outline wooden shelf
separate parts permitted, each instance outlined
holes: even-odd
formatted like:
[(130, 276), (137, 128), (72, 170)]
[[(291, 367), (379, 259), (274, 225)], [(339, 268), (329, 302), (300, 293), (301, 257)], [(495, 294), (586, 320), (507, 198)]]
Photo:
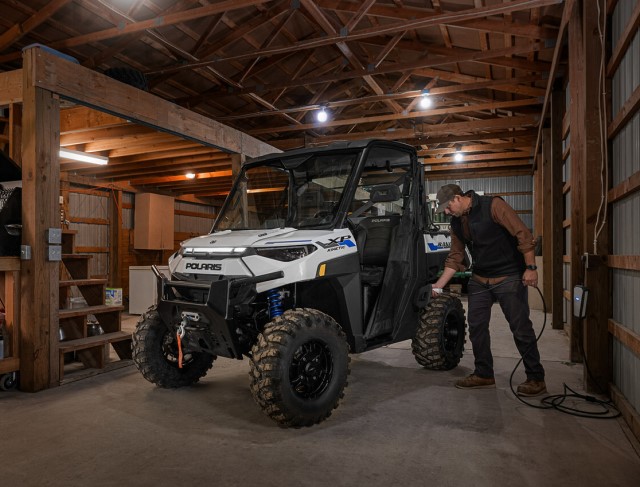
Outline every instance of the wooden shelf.
[(63, 309), (59, 310), (59, 319), (69, 319), (69, 318), (86, 316), (90, 314), (97, 315), (112, 312), (119, 312), (123, 310), (125, 306), (117, 305), (119, 306), (107, 305), (99, 305), (95, 306), (91, 306), (69, 309)]
[(75, 280), (61, 280), (59, 284), (61, 288), (62, 287), (76, 286), (79, 287), (98, 285), (104, 285), (107, 283), (107, 279), (77, 279)]
[(64, 353), (82, 350), (93, 347), (122, 341), (131, 340), (131, 333), (123, 331), (119, 331), (110, 333), (61, 342), (60, 343), (59, 348), (60, 352)]

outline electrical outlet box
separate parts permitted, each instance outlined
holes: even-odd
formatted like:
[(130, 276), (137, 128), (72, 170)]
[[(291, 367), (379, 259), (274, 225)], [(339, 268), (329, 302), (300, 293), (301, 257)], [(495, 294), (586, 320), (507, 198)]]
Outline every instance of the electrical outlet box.
[(62, 232), (61, 228), (48, 228), (46, 232), (47, 238), (47, 243), (50, 244), (58, 244), (58, 245), (62, 243)]
[(31, 246), (27, 245), (21, 245), (20, 252), (20, 259), (23, 260), (31, 260), (32, 256), (31, 250)]
[(48, 248), (48, 261), (61, 261), (62, 259), (62, 247), (59, 245), (50, 245)]
[(573, 313), (574, 317), (583, 319), (586, 315), (586, 310), (588, 294), (589, 290), (585, 286), (579, 285), (575, 285), (573, 292)]

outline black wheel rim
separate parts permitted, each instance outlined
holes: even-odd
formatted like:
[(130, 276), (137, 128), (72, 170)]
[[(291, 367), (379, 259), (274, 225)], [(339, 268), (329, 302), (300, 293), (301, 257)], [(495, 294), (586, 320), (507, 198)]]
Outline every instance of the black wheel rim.
[(317, 340), (311, 340), (304, 343), (294, 352), (289, 370), (290, 383), (292, 388), (296, 395), (304, 399), (314, 399), (322, 395), (329, 385), (332, 377), (333, 369), (333, 362), (331, 352), (328, 347), (324, 342)]
[[(178, 368), (178, 358), (179, 356), (177, 343), (175, 335), (171, 331), (167, 331), (164, 336), (162, 342), (162, 353), (166, 361)], [(192, 360), (193, 356), (186, 352), (183, 356), (183, 366), (187, 364)]]
[(453, 313), (449, 313), (445, 319), (443, 334), (443, 347), (446, 352), (450, 354), (456, 352), (457, 350), (460, 338), (460, 324), (458, 318)]

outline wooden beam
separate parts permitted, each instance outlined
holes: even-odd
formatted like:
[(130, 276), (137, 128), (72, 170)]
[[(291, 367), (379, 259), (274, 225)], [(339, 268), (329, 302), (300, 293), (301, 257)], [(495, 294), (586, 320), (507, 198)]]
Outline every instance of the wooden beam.
[(540, 116), (540, 123), (534, 153), (537, 154), (539, 150), (547, 108), (552, 92), (554, 82), (557, 74), (564, 42), (565, 35), (567, 34), (567, 27), (572, 16), (576, 4), (576, 0), (568, 0), (564, 7), (562, 19), (555, 46), (548, 80), (544, 100), (542, 106), (542, 112)]
[(28, 19), (21, 23), (14, 24), (12, 27), (0, 35), (0, 52), (5, 50), (8, 47), (51, 17), (56, 12), (70, 2), (70, 0), (54, 0), (47, 3)]
[(59, 101), (53, 94), (37, 86), (38, 49), (30, 49), (25, 52), (23, 74), (24, 97), (23, 104), (23, 160), (22, 167), (23, 183), (22, 228), (22, 243), (31, 247), (31, 260), (22, 260), (21, 279), (22, 283), (21, 318), (20, 328), (22, 340), (20, 348), (21, 360), (21, 390), (33, 392), (58, 384), (59, 360), (57, 351), (58, 337), (58, 287), (60, 263), (47, 260), (48, 246), (44, 239), (48, 228), (58, 228), (60, 224), (59, 199), (60, 189), (60, 177), (58, 160), (59, 140)]
[(608, 332), (629, 349), (640, 359), (640, 335), (628, 328), (612, 319), (608, 319)]
[(636, 255), (608, 255), (607, 258), (607, 265), (611, 268), (623, 269), (624, 270), (640, 271), (640, 256)]
[(429, 172), (434, 172), (449, 171), (453, 169), (458, 169), (473, 170), (487, 168), (510, 167), (522, 167), (531, 168), (531, 162), (527, 160), (526, 161), (520, 160), (510, 160), (508, 161), (482, 162), (483, 163), (458, 163), (435, 165), (425, 164), (425, 170)]
[[(119, 82), (106, 76), (70, 62), (49, 53), (39, 48), (33, 47), (39, 62), (34, 66), (37, 70), (36, 79), (38, 86), (69, 99), (114, 113), (128, 120), (135, 120), (161, 129), (172, 134), (235, 153), (241, 152), (252, 158), (269, 153), (278, 152), (278, 150), (248, 135), (166, 101), (155, 96)], [(243, 4), (237, 1), (234, 5)], [(190, 9), (189, 12), (200, 9)]]
[[(273, 47), (215, 59), (181, 65), (176, 65), (152, 71), (151, 74), (165, 74), (182, 70), (207, 66), (215, 63), (259, 57), (264, 57), (296, 51), (311, 49), (343, 42), (345, 43), (368, 38), (429, 27), (437, 26), (444, 21), (455, 23), (501, 14), (561, 3), (564, 0), (515, 0), (508, 3), (468, 9), (454, 13), (449, 12), (420, 19), (373, 26), (368, 28), (355, 31), (344, 36), (339, 33), (335, 35), (329, 35), (296, 42), (291, 45)], [(0, 63), (6, 61), (0, 56)], [(450, 59), (449, 63), (457, 62)], [(372, 73), (363, 73), (367, 75)]]
[[(473, 155), (467, 154), (465, 149), (463, 146), (461, 150), (464, 155), (464, 162), (483, 161), (488, 161), (490, 160), (495, 161), (507, 159), (513, 160), (520, 159), (527, 159), (528, 163), (532, 158), (531, 153), (523, 152), (509, 152), (499, 153), (477, 154)], [(447, 163), (456, 163), (455, 156), (450, 156), (452, 157), (424, 158), (424, 164), (437, 165)]]
[(613, 188), (610, 189), (608, 193), (608, 198), (609, 204), (620, 200), (626, 197), (639, 190), (640, 190), (640, 170), (623, 181)]
[(110, 224), (109, 227), (109, 287), (122, 287), (121, 262), (120, 248), (119, 243), (122, 226), (122, 191), (111, 190), (111, 197), (109, 201)]
[(250, 135), (256, 135), (272, 133), (278, 133), (311, 129), (316, 129), (366, 123), (382, 122), (392, 120), (403, 120), (461, 113), (513, 108), (536, 105), (540, 103), (540, 100), (536, 98), (529, 98), (518, 100), (451, 107), (438, 108), (422, 111), (417, 111), (410, 113), (406, 113), (386, 114), (384, 115), (335, 120), (323, 123), (318, 122), (314, 123), (290, 126), (268, 127), (259, 129), (249, 130)]
[(223, 171), (218, 171), (198, 173), (195, 178), (190, 179), (183, 175), (179, 176), (167, 176), (137, 180), (135, 185), (152, 185), (157, 184), (161, 187), (164, 183), (187, 182), (197, 182), (203, 180), (207, 180), (215, 178), (228, 178), (232, 176), (232, 170), (225, 170)]
[[(590, 374), (584, 373), (584, 379), (589, 391), (601, 390), (613, 379), (608, 342), (607, 321), (611, 316), (610, 301), (610, 273), (604, 257), (609, 254), (609, 234), (607, 205), (603, 194), (608, 190), (601, 184), (601, 175), (610, 171), (603, 159), (601, 147), (606, 147), (607, 140), (601, 129), (606, 117), (601, 101), (600, 82), (600, 66), (604, 56), (598, 33), (598, 6), (596, 2), (582, 2), (582, 52), (576, 61), (582, 64), (579, 90), (571, 92), (571, 105), (576, 105), (581, 112), (572, 112), (571, 127), (571, 172), (577, 171), (576, 185), (572, 178), (572, 194), (577, 193), (572, 202), (578, 205), (572, 209), (572, 223), (580, 223), (571, 230), (571, 241), (577, 240), (573, 256), (577, 259), (588, 252), (588, 263), (585, 267), (585, 284), (590, 290), (587, 314), (583, 324), (584, 335), (583, 339), (584, 351), (589, 360)], [(581, 261), (571, 266), (578, 272), (572, 276), (573, 284), (578, 284)], [(579, 154), (574, 152), (573, 140), (576, 135), (581, 146)], [(602, 195), (599, 199), (593, 195)], [(604, 204), (604, 212), (600, 211)]]
[[(569, 177), (571, 185), (570, 199), (571, 213), (564, 216), (571, 222), (571, 247), (567, 249), (567, 254), (571, 257), (569, 289), (573, 289), (574, 285), (583, 284), (583, 271), (580, 258), (587, 250), (583, 238), (584, 234), (582, 213), (583, 195), (585, 188), (585, 131), (584, 120), (587, 116), (586, 107), (586, 100), (583, 93), (587, 76), (585, 72), (588, 57), (585, 51), (582, 20), (582, 10), (578, 8), (573, 8), (567, 26), (569, 39), (568, 43), (569, 79), (570, 102), (568, 109), (570, 119), (571, 173)], [(578, 322), (571, 313), (567, 313), (567, 321), (570, 326), (570, 359), (575, 362), (582, 362), (581, 352), (583, 337)]]
[(22, 136), (23, 120), (22, 115), (23, 111), (23, 107), (21, 103), (11, 103), (9, 106), (9, 157), (20, 167), (22, 167)]
[(607, 135), (609, 140), (613, 139), (626, 125), (640, 109), (640, 86), (637, 86), (634, 91), (618, 112), (610, 123), (608, 128)]
[(0, 73), (0, 106), (8, 105), (14, 103), (21, 103), (23, 95), (23, 76), (22, 69), (18, 69), (16, 70)]
[[(545, 214), (545, 219), (549, 217), (549, 223), (547, 227), (547, 233), (543, 234), (543, 261), (545, 265), (544, 275), (551, 278), (550, 293), (551, 297), (550, 306), (553, 329), (564, 329), (563, 312), (563, 266), (562, 262), (564, 250), (564, 239), (562, 223), (564, 212), (564, 206), (562, 172), (563, 168), (562, 147), (564, 137), (562, 132), (565, 97), (563, 91), (554, 91), (551, 96), (551, 105), (550, 112), (551, 118), (550, 163), (547, 173), (550, 183), (545, 176), (545, 197), (549, 198), (545, 203), (545, 208), (549, 205), (550, 211)], [(550, 185), (547, 193), (546, 184)]]

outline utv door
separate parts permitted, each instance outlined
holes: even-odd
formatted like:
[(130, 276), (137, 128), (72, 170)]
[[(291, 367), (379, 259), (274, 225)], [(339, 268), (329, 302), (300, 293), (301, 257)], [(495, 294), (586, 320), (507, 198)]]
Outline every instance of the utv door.
[(418, 313), (414, 303), (419, 288), (426, 284), (424, 239), (422, 233), (422, 219), (419, 199), (422, 195), (422, 180), (414, 153), (393, 147), (380, 146), (372, 148), (367, 155), (356, 191), (349, 220), (353, 226), (361, 261), (361, 278), (363, 289), (363, 315), (365, 319), (365, 339), (369, 345), (412, 337), (418, 320)]

